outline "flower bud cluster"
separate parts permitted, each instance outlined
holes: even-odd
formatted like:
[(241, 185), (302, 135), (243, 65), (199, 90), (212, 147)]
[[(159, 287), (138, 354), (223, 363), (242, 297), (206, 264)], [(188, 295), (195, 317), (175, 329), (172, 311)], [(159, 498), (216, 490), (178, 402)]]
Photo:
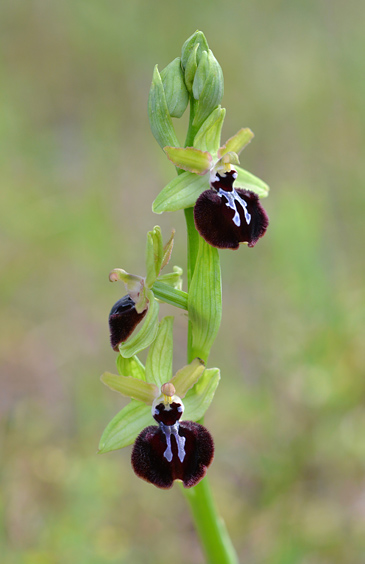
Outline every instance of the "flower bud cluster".
[(210, 49), (203, 33), (197, 30), (183, 45), (181, 58), (176, 58), (159, 73), (157, 65), (154, 70), (148, 104), (148, 112), (152, 133), (162, 148), (166, 146), (179, 146), (171, 118), (180, 118), (187, 108), (189, 100), (195, 111), (193, 125), (198, 128), (211, 113), (220, 103), (223, 96), (224, 86), (222, 69)]

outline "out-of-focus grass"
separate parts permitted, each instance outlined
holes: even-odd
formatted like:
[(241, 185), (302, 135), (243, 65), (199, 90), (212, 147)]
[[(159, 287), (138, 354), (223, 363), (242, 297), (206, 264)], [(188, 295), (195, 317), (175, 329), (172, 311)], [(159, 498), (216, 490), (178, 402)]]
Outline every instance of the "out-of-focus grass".
[[(1, 254), (1, 474), (1, 560), (4, 564), (199, 563), (203, 558), (178, 487), (163, 493), (135, 478), (129, 464), (129, 450), (97, 457), (95, 453), (103, 427), (125, 402), (103, 387), (97, 378), (106, 369), (113, 370), (115, 355), (108, 346), (107, 313), (123, 289), (108, 283), (107, 273), (116, 265), (143, 275), (145, 232), (159, 222), (167, 235), (172, 226), (177, 228), (174, 262), (185, 267), (183, 214), (154, 217), (149, 206), (159, 190), (174, 174), (149, 133), (146, 104), (153, 65), (158, 61), (160, 69), (179, 53), (182, 43), (197, 27), (203, 30), (225, 73), (227, 117), (223, 136), (231, 136), (240, 126), (251, 126), (257, 137), (242, 156), (242, 165), (271, 183), (272, 191), (265, 205), (272, 220), (267, 234), (254, 249), (222, 253), (224, 292), (223, 324), (210, 362), (222, 368), (222, 382), (206, 421), (216, 440), (216, 459), (209, 473), (220, 506), (243, 562), (261, 564), (362, 564), (365, 547), (365, 499), (364, 258), (364, 167), (365, 83), (363, 71), (365, 9), (359, 2), (231, 2), (228, 8), (217, 2), (81, 1), (17, 1), (0, 4), (2, 63), (0, 96)], [(175, 368), (184, 362), (186, 317), (176, 314)]]

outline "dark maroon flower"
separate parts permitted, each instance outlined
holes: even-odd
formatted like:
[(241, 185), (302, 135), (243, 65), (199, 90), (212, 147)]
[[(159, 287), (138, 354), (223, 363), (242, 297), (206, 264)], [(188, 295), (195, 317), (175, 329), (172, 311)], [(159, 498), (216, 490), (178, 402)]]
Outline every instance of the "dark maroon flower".
[(249, 247), (253, 247), (256, 243), (265, 233), (269, 222), (266, 212), (262, 207), (256, 194), (248, 190), (232, 187), (237, 174), (233, 169), (222, 176), (217, 173), (211, 182), (211, 188), (203, 192), (197, 200), (194, 209), (194, 218), (196, 228), (200, 234), (209, 244), (218, 248), (225, 248), (238, 249), (240, 243), (247, 243)]
[(118, 353), (118, 346), (128, 338), (147, 313), (147, 307), (142, 313), (138, 313), (135, 308), (135, 303), (128, 294), (115, 303), (110, 312), (109, 317), (110, 339), (112, 348)]
[(170, 403), (162, 401), (153, 408), (153, 416), (160, 426), (149, 426), (140, 433), (135, 442), (132, 453), (132, 465), (135, 472), (138, 476), (158, 487), (167, 489), (173, 485), (173, 481), (177, 479), (183, 482), (184, 487), (191, 487), (197, 484), (204, 476), (213, 458), (214, 452), (214, 442), (209, 432), (203, 425), (190, 421), (178, 422), (183, 412), (183, 406), (181, 400), (174, 395)]

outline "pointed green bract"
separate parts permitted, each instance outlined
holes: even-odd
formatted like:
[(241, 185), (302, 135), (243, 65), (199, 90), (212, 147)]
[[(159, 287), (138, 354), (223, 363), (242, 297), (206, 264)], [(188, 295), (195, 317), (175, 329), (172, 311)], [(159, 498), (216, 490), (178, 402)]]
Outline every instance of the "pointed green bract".
[(206, 362), (209, 352), (218, 332), (220, 324), (222, 307), (221, 286), (221, 276), (218, 250), (207, 243), (200, 236), (197, 259), (189, 291), (188, 304), (189, 319), (192, 325), (192, 356), (201, 358)]
[(219, 106), (211, 113), (203, 123), (196, 135), (194, 141), (194, 147), (195, 147), (203, 151), (209, 151), (213, 156), (217, 154), (220, 145), (221, 133), (226, 111), (225, 109)]
[(184, 80), (184, 74), (181, 66), (181, 62), (180, 58), (176, 58), (162, 70), (160, 74), (164, 89), (166, 102), (169, 113), (172, 117), (180, 118), (186, 110), (189, 100), (189, 95)]
[(127, 397), (129, 397), (147, 404), (147, 405), (151, 405), (159, 393), (159, 388), (154, 384), (129, 376), (116, 375), (108, 372), (106, 372), (100, 377), (103, 383), (113, 390), (118, 392)]
[(218, 368), (205, 369), (199, 380), (191, 390), (190, 389), (184, 399), (184, 403), (185, 411), (184, 409), (183, 419), (196, 421), (202, 418), (209, 407), (212, 401), (220, 379), (220, 372)]
[(161, 213), (167, 211), (175, 211), (194, 206), (197, 199), (201, 193), (209, 188), (209, 174), (202, 176), (188, 172), (184, 172), (172, 180), (169, 184), (164, 187), (155, 200), (151, 209), (156, 213)]
[(250, 143), (254, 136), (253, 132), (248, 128), (241, 128), (232, 138), (228, 139), (224, 146), (219, 149), (218, 156), (221, 157), (225, 154), (229, 152), (235, 152), (238, 156), (243, 149), (246, 145)]
[(122, 448), (133, 443), (138, 435), (146, 426), (150, 425), (154, 422), (151, 413), (151, 407), (135, 400), (133, 400), (125, 407), (112, 419), (103, 432), (99, 445), (99, 453), (104, 453)]
[(162, 238), (161, 229), (159, 226), (155, 226), (152, 231), (147, 232), (146, 259), (146, 270), (147, 268), (146, 285), (147, 287), (151, 287), (157, 278), (160, 272), (164, 255), (163, 241)]
[(174, 386), (176, 391), (176, 395), (180, 397), (180, 398), (184, 398), (189, 389), (193, 387), (199, 379), (203, 373), (205, 369), (204, 363), (200, 359), (196, 358), (188, 365), (179, 370), (175, 375), (170, 381)]
[(234, 183), (235, 188), (241, 188), (249, 190), (255, 192), (260, 198), (268, 196), (269, 190), (269, 186), (263, 181), (257, 177), (245, 170), (238, 166), (234, 166), (237, 173), (237, 178)]
[(180, 144), (177, 138), (167, 104), (163, 85), (157, 64), (154, 69), (152, 82), (149, 95), (148, 104), (148, 114), (152, 132), (156, 140), (162, 148), (166, 146), (179, 146)]
[(116, 358), (116, 363), (119, 374), (123, 376), (132, 376), (133, 378), (137, 378), (141, 380), (145, 380), (145, 369), (141, 361), (135, 356), (129, 358), (125, 358), (120, 354)]
[(119, 346), (119, 350), (121, 355), (128, 358), (133, 356), (150, 345), (154, 340), (157, 334), (158, 328), (158, 314), (159, 308), (158, 303), (155, 299), (152, 290), (147, 290), (146, 294), (149, 301), (149, 307), (146, 315), (141, 323), (141, 326), (137, 333), (133, 334), (130, 338)]
[[(173, 228), (171, 236), (169, 240), (166, 244), (163, 249), (163, 258), (161, 266), (161, 270), (169, 263), (171, 256), (173, 248), (174, 242), (175, 231)], [(180, 268), (181, 272), (181, 276), (182, 275), (182, 271)], [(173, 267), (175, 268), (173, 269), (177, 268), (179, 267)]]
[(210, 170), (212, 158), (209, 152), (204, 152), (198, 149), (191, 147), (184, 148), (168, 147), (164, 147), (164, 150), (170, 161), (174, 163), (179, 168), (197, 174), (205, 174)]
[(187, 60), (184, 72), (184, 78), (186, 87), (189, 93), (191, 93), (193, 85), (194, 78), (197, 68), (197, 54), (199, 46), (200, 45), (196, 44), (191, 51), (188, 59)]
[(162, 385), (170, 380), (172, 373), (173, 339), (173, 324), (174, 318), (170, 316), (162, 318), (159, 326), (157, 335), (149, 350), (146, 362), (146, 380), (155, 384), (160, 388)]

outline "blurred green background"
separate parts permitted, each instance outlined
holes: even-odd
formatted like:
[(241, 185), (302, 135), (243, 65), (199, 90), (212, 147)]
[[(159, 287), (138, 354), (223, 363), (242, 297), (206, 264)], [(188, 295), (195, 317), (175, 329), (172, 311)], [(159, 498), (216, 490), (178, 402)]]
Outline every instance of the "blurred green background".
[[(0, 551), (3, 564), (199, 564), (204, 559), (178, 486), (165, 493), (135, 478), (130, 465), (130, 449), (97, 457), (97, 443), (106, 424), (127, 401), (100, 384), (99, 377), (104, 370), (114, 371), (115, 354), (109, 346), (107, 319), (111, 305), (122, 295), (123, 287), (108, 282), (108, 272), (116, 266), (144, 275), (145, 232), (160, 223), (166, 238), (174, 226), (177, 230), (173, 262), (186, 270), (184, 214), (152, 215), (151, 201), (175, 173), (150, 133), (146, 105), (154, 63), (161, 69), (179, 54), (183, 41), (197, 29), (202, 29), (224, 72), (227, 115), (223, 133), (224, 140), (243, 126), (251, 128), (257, 137), (241, 156), (241, 164), (271, 184), (271, 195), (264, 203), (271, 221), (267, 234), (254, 249), (221, 252), (224, 289), (223, 323), (209, 363), (221, 367), (222, 381), (205, 421), (216, 441), (216, 458), (209, 472), (215, 495), (241, 559), (246, 564), (363, 564), (365, 557), (365, 373), (364, 243), (365, 7), (362, 2), (334, 0), (191, 1), (143, 0), (6, 0), (0, 4), (1, 85), (0, 89), (1, 265), (1, 426)], [(177, 311), (175, 323), (175, 369), (185, 364), (186, 317)], [(177, 126), (182, 138), (186, 122)]]

